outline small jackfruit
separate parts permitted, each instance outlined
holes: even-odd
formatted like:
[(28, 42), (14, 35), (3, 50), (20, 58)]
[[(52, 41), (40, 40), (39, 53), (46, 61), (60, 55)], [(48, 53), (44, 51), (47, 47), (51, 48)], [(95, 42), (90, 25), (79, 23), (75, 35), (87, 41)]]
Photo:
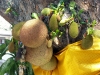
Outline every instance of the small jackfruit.
[(42, 8), (41, 14), (46, 16), (50, 15), (53, 10), (49, 8), (44, 8), (43, 10)]
[(58, 28), (57, 15), (55, 14), (53, 14), (50, 19), (49, 23), (49, 27), (52, 31), (56, 31), (54, 30), (58, 29)]
[(76, 38), (78, 35), (79, 34), (78, 25), (76, 22), (72, 22), (70, 25), (69, 30), (69, 34), (72, 38)]
[(93, 44), (93, 39), (92, 35), (86, 35), (86, 37), (82, 39), (81, 44), (81, 48), (84, 49), (89, 49)]
[(25, 22), (19, 22), (18, 24), (14, 25), (13, 29), (12, 30), (12, 35), (14, 39), (19, 40), (20, 40), (19, 37), (20, 30), (22, 26), (23, 26)]
[(8, 48), (9, 52), (13, 53), (15, 50), (14, 42), (10, 42), (8, 46)]
[(5, 14), (7, 14), (11, 11), (11, 7), (10, 7), (6, 9)]
[(93, 36), (100, 38), (100, 30), (97, 30), (97, 29), (93, 31)]

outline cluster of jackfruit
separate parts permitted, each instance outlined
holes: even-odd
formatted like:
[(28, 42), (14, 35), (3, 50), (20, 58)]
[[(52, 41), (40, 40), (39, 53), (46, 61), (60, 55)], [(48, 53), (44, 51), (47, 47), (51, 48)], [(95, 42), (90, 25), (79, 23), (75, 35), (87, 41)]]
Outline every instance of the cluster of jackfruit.
[(16, 45), (13, 39), (18, 40), (16, 41), (22, 42), (22, 43), (26, 48), (25, 60), (29, 62), (34, 65), (40, 66), (42, 69), (47, 70), (51, 70), (55, 69), (57, 64), (57, 60), (55, 56), (53, 54), (52, 41), (47, 39), (48, 35), (48, 30), (46, 26), (42, 20), (38, 19), (33, 19), (23, 22), (21, 22), (15, 25), (12, 30), (12, 34), (13, 38), (8, 47), (8, 48), (11, 53), (19, 51), (17, 50), (16, 49)]
[[(12, 35), (14, 39), (20, 42), (22, 42), (22, 43), (26, 48), (26, 52), (27, 50), (26, 54), (25, 59), (26, 57), (26, 61), (30, 62), (30, 63), (41, 67), (42, 69), (47, 70), (51, 70), (55, 69), (57, 65), (57, 61), (56, 57), (55, 57), (53, 52), (54, 50), (52, 44), (54, 44), (55, 43), (58, 47), (61, 42), (59, 41), (58, 36), (61, 37), (64, 35), (60, 35), (64, 32), (61, 33), (59, 29), (62, 27), (64, 27), (66, 24), (66, 22), (70, 22), (66, 25), (70, 26), (67, 28), (69, 28), (68, 31), (68, 35), (73, 39), (77, 38), (78, 37), (80, 32), (79, 31), (79, 24), (74, 21), (73, 17), (69, 18), (71, 19), (64, 20), (60, 17), (62, 17), (59, 13), (55, 13), (53, 9), (48, 8), (44, 8), (41, 12), (42, 19), (40, 16), (40, 18), (35, 15), (37, 17), (36, 19), (32, 19), (24, 22), (21, 22), (15, 25), (12, 30)], [(88, 35), (84, 36), (81, 42), (81, 48), (86, 49), (90, 48), (93, 44), (93, 36), (94, 35), (95, 36), (96, 36), (100, 37), (100, 35), (97, 34), (100, 32), (100, 31), (96, 31), (96, 29), (94, 32), (93, 35), (91, 35)], [(16, 46), (14, 41), (12, 40), (9, 45), (8, 48), (10, 52), (17, 52), (16, 50)], [(48, 21), (47, 24), (43, 21), (43, 17), (45, 17), (45, 16), (49, 17), (47, 21)]]

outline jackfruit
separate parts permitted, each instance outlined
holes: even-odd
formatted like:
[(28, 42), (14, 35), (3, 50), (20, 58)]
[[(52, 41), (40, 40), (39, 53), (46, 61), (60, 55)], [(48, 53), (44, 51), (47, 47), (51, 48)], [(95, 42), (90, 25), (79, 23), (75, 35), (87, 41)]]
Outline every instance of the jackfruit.
[(8, 46), (9, 53), (10, 52), (12, 53), (16, 51), (15, 50), (14, 42), (10, 42)]
[(50, 71), (55, 69), (57, 65), (57, 61), (56, 57), (52, 56), (51, 60), (45, 64), (41, 66), (40, 65), (41, 69), (43, 69), (49, 71)]
[(49, 8), (44, 8), (43, 10), (42, 8), (41, 14), (46, 16), (50, 15), (53, 10)]
[(38, 19), (31, 19), (33, 20), (28, 20), (23, 26), (20, 31), (20, 40), (24, 45), (28, 47), (35, 48), (43, 44), (46, 39), (46, 38), (48, 35), (48, 30), (46, 26), (43, 21), (42, 21)]
[(97, 29), (93, 31), (93, 36), (100, 38), (100, 30)]
[(78, 25), (76, 22), (72, 22), (70, 25), (69, 30), (69, 34), (72, 38), (76, 38), (78, 35), (79, 34)]
[(12, 30), (12, 35), (14, 39), (19, 40), (20, 40), (19, 35), (21, 27), (23, 26), (25, 22), (20, 22), (15, 25), (14, 26)]
[(53, 14), (50, 19), (49, 23), (49, 27), (52, 31), (56, 31), (54, 30), (58, 29), (58, 28), (57, 15), (55, 14)]
[(93, 44), (93, 39), (92, 35), (86, 35), (86, 37), (82, 39), (81, 44), (81, 48), (84, 49), (89, 49)]
[(53, 50), (52, 47), (48, 48), (47, 46), (47, 42), (45, 41), (42, 45), (36, 48), (32, 48), (26, 47), (26, 56), (25, 57), (26, 61), (30, 62), (31, 64), (36, 65), (38, 66), (43, 65), (50, 61), (50, 59), (51, 59), (53, 54)]

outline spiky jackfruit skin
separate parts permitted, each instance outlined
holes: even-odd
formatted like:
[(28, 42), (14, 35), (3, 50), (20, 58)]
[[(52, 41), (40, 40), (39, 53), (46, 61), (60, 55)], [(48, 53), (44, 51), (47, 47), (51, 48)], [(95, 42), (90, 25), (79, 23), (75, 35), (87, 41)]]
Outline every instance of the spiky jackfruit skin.
[(38, 19), (31, 19), (33, 20), (28, 20), (23, 26), (20, 31), (20, 40), (24, 45), (28, 47), (35, 48), (43, 44), (44, 40), (45, 41), (48, 34), (48, 31), (46, 25), (44, 24), (45, 23)]
[(69, 34), (72, 38), (76, 38), (78, 35), (79, 34), (78, 25), (76, 22), (72, 22), (70, 25), (69, 30)]
[(41, 69), (45, 70), (50, 71), (55, 69), (57, 65), (57, 61), (56, 57), (52, 56), (51, 60), (45, 64), (41, 66), (40, 65)]
[(42, 8), (41, 14), (46, 16), (50, 15), (53, 10), (49, 8), (44, 8), (43, 10)]
[(84, 49), (89, 49), (93, 44), (93, 39), (92, 35), (86, 35), (86, 37), (82, 39), (81, 44), (81, 48)]
[(9, 53), (10, 52), (12, 53), (16, 51), (15, 50), (14, 42), (10, 42), (8, 46)]
[(100, 30), (96, 29), (95, 31), (94, 29), (93, 36), (100, 38)]
[(56, 31), (54, 30), (58, 29), (58, 28), (57, 15), (55, 14), (53, 14), (50, 19), (49, 23), (49, 27), (52, 31)]
[(12, 35), (14, 39), (19, 40), (20, 40), (19, 36), (21, 27), (23, 26), (25, 22), (20, 22), (15, 25), (14, 26), (12, 30)]
[(26, 47), (26, 52), (27, 52), (25, 56), (26, 61), (27, 61), (34, 65), (40, 66), (45, 64), (51, 60), (49, 59), (51, 59), (53, 54), (53, 50), (52, 47), (48, 48), (47, 45), (46, 41), (45, 43), (44, 43), (40, 46), (36, 48), (32, 48)]

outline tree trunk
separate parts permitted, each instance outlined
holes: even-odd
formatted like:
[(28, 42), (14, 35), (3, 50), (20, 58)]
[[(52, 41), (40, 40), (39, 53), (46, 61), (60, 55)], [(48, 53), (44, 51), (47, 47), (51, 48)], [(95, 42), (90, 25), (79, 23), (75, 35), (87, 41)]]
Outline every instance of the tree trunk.
[[(1, 15), (7, 20), (11, 23), (14, 24), (18, 22), (23, 21), (30, 19), (31, 19), (31, 13), (33, 12), (40, 13), (40, 12), (43, 8), (48, 6), (50, 3), (53, 3), (60, 0), (0, 0), (0, 15)], [(100, 0), (75, 0), (78, 6), (82, 9), (86, 10), (89, 14), (88, 14), (92, 20), (95, 19), (96, 19), (96, 20), (98, 23), (97, 27), (99, 24), (100, 26), (100, 21), (99, 23), (100, 19)], [(4, 14), (5, 10), (9, 7), (9, 3), (11, 6), (17, 14), (17, 16), (15, 16), (13, 12), (11, 12), (8, 14)]]
[(80, 6), (81, 9), (83, 9), (89, 13), (88, 15), (89, 15), (92, 20), (96, 20), (98, 23), (96, 26), (96, 28), (100, 29), (100, 0), (75, 0), (78, 6)]
[[(43, 8), (48, 6), (50, 3), (56, 1), (54, 0), (0, 0), (0, 15), (1, 15), (7, 20), (11, 23), (15, 23), (14, 24), (18, 22), (27, 20), (31, 19), (31, 13), (34, 12), (39, 13)], [(10, 4), (13, 9), (14, 12), (9, 12), (9, 14), (4, 14), (5, 10), (10, 7)], [(15, 11), (16, 15), (17, 13), (17, 16), (15, 15), (14, 14)]]

